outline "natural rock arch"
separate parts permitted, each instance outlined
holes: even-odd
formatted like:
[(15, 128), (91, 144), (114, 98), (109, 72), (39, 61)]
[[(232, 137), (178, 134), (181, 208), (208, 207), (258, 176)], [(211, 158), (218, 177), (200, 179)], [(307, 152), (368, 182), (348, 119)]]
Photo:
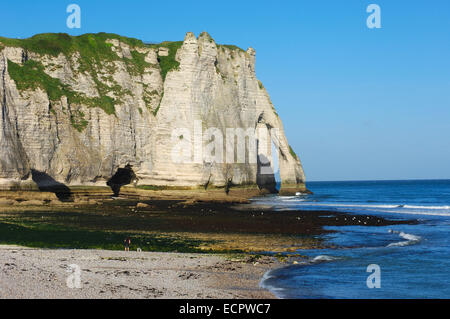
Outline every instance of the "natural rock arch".
[(107, 181), (107, 185), (111, 188), (113, 192), (115, 197), (119, 197), (121, 187), (132, 183), (135, 184), (137, 183), (137, 179), (136, 175), (133, 170), (131, 165), (127, 164), (124, 168), (118, 168), (115, 174)]

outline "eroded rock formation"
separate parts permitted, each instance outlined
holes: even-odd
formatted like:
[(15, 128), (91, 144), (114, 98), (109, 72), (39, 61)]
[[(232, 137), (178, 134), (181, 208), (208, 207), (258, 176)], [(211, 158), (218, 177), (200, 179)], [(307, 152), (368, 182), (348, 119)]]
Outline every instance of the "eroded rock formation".
[[(148, 45), (136, 40), (109, 34), (90, 34), (75, 38), (62, 34), (38, 35), (30, 39), (20, 40), (0, 38), (0, 188), (22, 188), (33, 187), (32, 170), (46, 174), (59, 183), (67, 185), (104, 185), (120, 168), (132, 167), (138, 185), (203, 187), (233, 185), (257, 185), (261, 188), (272, 188), (273, 176), (260, 175), (262, 158), (272, 163), (271, 145), (261, 146), (261, 139), (257, 140), (258, 161), (253, 162), (248, 156), (250, 152), (246, 150), (244, 163), (237, 157), (227, 159), (227, 145), (238, 153), (238, 148), (226, 141), (227, 129), (241, 128), (246, 132), (257, 133), (259, 128), (276, 129), (279, 134), (271, 138), (279, 152), (279, 168), (283, 190), (303, 191), (305, 178), (300, 160), (290, 147), (285, 136), (283, 126), (262, 83), (257, 80), (255, 73), (255, 51), (251, 48), (245, 51), (233, 46), (218, 45), (206, 32), (197, 37), (187, 32), (184, 41)], [(190, 158), (182, 163), (174, 161), (174, 147), (182, 141), (192, 144)], [(214, 160), (204, 159), (211, 142), (215, 143)], [(223, 144), (218, 143), (217, 129), (222, 134)], [(215, 159), (223, 152), (223, 162)], [(176, 135), (174, 131), (188, 133)]]

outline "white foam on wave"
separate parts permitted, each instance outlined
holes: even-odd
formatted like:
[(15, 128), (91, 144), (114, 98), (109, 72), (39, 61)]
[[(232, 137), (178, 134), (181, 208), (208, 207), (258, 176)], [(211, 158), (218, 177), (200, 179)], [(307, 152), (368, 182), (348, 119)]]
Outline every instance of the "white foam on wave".
[(323, 262), (332, 261), (340, 259), (339, 257), (330, 256), (326, 255), (321, 255), (314, 257), (311, 262), (314, 263)]
[(301, 202), (305, 202), (306, 200), (307, 199), (302, 199), (296, 198), (294, 199), (281, 199), (281, 202), (292, 202), (293, 204), (294, 205), (296, 204), (294, 203)]
[(353, 211), (358, 209), (365, 210), (390, 213), (401, 214), (426, 215), (433, 216), (450, 216), (450, 206), (446, 205), (439, 206), (411, 205), (383, 204), (363, 204), (341, 203), (330, 203), (310, 202), (306, 199), (287, 199), (282, 201), (283, 206), (291, 207), (295, 206), (301, 209), (302, 207), (314, 209), (318, 209), (322, 208), (327, 209), (328, 207), (333, 208), (348, 209)]
[(433, 216), (441, 216), (446, 217), (450, 216), (450, 205), (446, 203), (442, 205), (436, 204), (432, 204), (428, 205), (424, 204), (401, 204), (383, 203), (333, 202), (327, 201), (323, 202), (317, 201), (312, 198), (301, 196), (273, 196), (275, 197), (261, 198), (254, 199), (254, 203), (269, 203), (278, 209), (293, 210), (297, 209), (312, 210), (327, 210), (331, 209), (340, 211), (364, 213), (365, 212), (386, 213), (416, 215)]
[(408, 205), (403, 205), (402, 207), (406, 208), (415, 209), (424, 209), (439, 210), (443, 210), (450, 209), (450, 206), (426, 206)]
[(398, 235), (403, 238), (410, 241), (420, 241), (421, 239), (421, 237), (415, 235), (402, 232)]
[(274, 277), (275, 276), (271, 276), (270, 273), (273, 271), (271, 270), (270, 270), (265, 273), (264, 274), (262, 278), (262, 281), (264, 281)]
[[(259, 286), (264, 289), (266, 289), (270, 291), (278, 298), (282, 299), (283, 297), (281, 292), (286, 289), (285, 288), (277, 287), (269, 283), (270, 279), (277, 277), (271, 274), (275, 269), (265, 272), (260, 281)], [(296, 266), (303, 265), (310, 265), (325, 262), (329, 262), (341, 259), (341, 258), (333, 256), (325, 255), (319, 255), (310, 260), (305, 262), (303, 261), (297, 264)]]
[(295, 196), (298, 196), (296, 197), (301, 196), (310, 195), (308, 193), (296, 192)]
[(266, 289), (273, 293), (276, 297), (282, 299), (282, 297), (279, 293), (284, 290), (284, 288), (278, 287), (272, 285), (267, 282), (268, 280), (275, 277), (276, 276), (272, 276), (271, 274), (273, 270), (270, 270), (265, 273), (260, 281), (259, 286), (264, 289)]
[(421, 241), (422, 238), (419, 236), (402, 232), (399, 231), (389, 230), (390, 233), (398, 234), (401, 238), (406, 239), (406, 241), (402, 241), (389, 244), (387, 247), (391, 247), (400, 246), (400, 247), (405, 246), (416, 244)]
[(305, 203), (305, 205), (312, 206), (316, 206), (335, 207), (346, 207), (365, 208), (397, 208), (400, 206), (398, 205), (376, 205), (356, 204), (348, 204), (328, 203), (311, 203), (307, 202), (309, 203)]
[(400, 241), (402, 242), (398, 242), (392, 243), (386, 246), (389, 247), (399, 247), (408, 246), (413, 244), (416, 242), (408, 241)]

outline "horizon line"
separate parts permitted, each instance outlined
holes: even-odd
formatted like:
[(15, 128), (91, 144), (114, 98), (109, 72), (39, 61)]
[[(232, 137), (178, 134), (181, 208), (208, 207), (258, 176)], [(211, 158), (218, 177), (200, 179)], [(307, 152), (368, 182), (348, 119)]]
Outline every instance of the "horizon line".
[(450, 178), (418, 178), (420, 179), (414, 178), (410, 179), (371, 179), (351, 180), (313, 180), (305, 181), (305, 183), (318, 182), (376, 182), (403, 181), (450, 181)]

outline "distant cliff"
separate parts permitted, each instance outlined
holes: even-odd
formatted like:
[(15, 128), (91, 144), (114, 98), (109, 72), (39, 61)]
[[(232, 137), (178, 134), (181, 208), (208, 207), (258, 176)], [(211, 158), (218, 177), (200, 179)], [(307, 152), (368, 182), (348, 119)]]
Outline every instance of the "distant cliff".
[[(258, 129), (267, 129), (273, 145), (279, 152), (279, 168), (283, 191), (303, 191), (305, 179), (301, 163), (287, 142), (282, 124), (262, 83), (257, 80), (255, 73), (255, 51), (251, 48), (245, 51), (233, 46), (218, 44), (205, 32), (197, 38), (191, 33), (187, 33), (184, 41), (150, 44), (113, 34), (99, 33), (72, 37), (66, 34), (40, 34), (28, 39), (14, 39), (0, 38), (0, 188), (12, 189), (34, 187), (37, 176), (46, 175), (46, 180), (65, 185), (103, 185), (122, 168), (128, 167), (133, 173), (133, 182), (137, 185), (199, 187), (239, 185), (257, 185), (261, 188), (273, 189), (274, 176), (262, 169), (274, 168), (270, 144), (260, 137)], [(239, 129), (247, 134), (244, 160), (239, 154)], [(256, 137), (257, 160), (251, 160), (252, 143), (248, 140), (254, 132)], [(227, 129), (236, 129), (236, 137), (227, 134)], [(272, 165), (264, 164), (267, 159)]]

